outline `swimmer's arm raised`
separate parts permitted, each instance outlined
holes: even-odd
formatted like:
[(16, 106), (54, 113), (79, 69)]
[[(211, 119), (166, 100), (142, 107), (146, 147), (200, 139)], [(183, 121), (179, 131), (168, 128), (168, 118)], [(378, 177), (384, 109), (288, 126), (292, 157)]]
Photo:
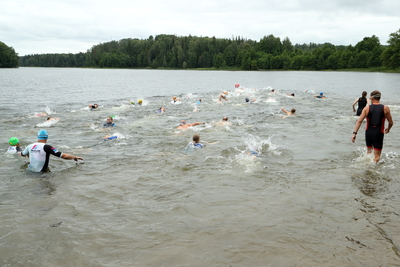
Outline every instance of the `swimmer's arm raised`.
[(288, 113), (291, 113), (283, 108), (285, 107), (283, 107), (280, 109), (288, 115), (291, 115)]

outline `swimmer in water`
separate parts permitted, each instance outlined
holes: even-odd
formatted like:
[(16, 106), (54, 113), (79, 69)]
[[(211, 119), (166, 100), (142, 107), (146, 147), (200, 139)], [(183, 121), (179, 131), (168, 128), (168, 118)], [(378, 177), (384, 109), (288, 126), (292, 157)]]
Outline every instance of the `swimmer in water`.
[(199, 98), (196, 103), (197, 104), (201, 104), (201, 101), (203, 101)]
[(49, 121), (54, 120), (58, 121), (61, 119), (54, 117), (48, 117), (46, 121)]
[(188, 144), (194, 147), (195, 148), (203, 148), (204, 146), (204, 145), (200, 143), (200, 135), (198, 134), (194, 134), (192, 138), (193, 141), (190, 143)]
[(98, 108), (98, 104), (92, 104), (88, 105), (88, 106), (91, 110), (96, 109)]
[(288, 111), (283, 108), (285, 107), (283, 107), (280, 109), (288, 115), (295, 115), (296, 109), (294, 108), (291, 109), (291, 111)]
[(296, 95), (294, 93), (288, 94), (289, 93), (285, 94), (291, 97), (294, 97)]
[(254, 99), (250, 101), (249, 97), (248, 99), (247, 97), (245, 100), (248, 104), (248, 102), (253, 103), (255, 103), (257, 99)]
[(228, 117), (223, 117), (221, 121), (217, 123), (218, 125), (223, 126), (229, 126), (233, 124), (228, 120)]
[(314, 95), (314, 97), (322, 99), (323, 99), (327, 98), (325, 97), (323, 92), (320, 92), (319, 95)]
[(108, 118), (107, 116), (106, 123), (103, 124), (103, 127), (112, 127), (117, 126), (113, 123), (113, 119), (110, 115)]
[(219, 97), (219, 102), (222, 102), (222, 99), (226, 100), (224, 101), (228, 101), (228, 100), (226, 96), (228, 95), (228, 91), (225, 91), (221, 93)]
[(41, 113), (36, 113), (35, 116), (42, 117), (47, 116), (49, 115), (45, 112), (39, 112)]
[(102, 138), (105, 140), (111, 140), (116, 139), (119, 137), (115, 135), (107, 135)]
[(260, 157), (259, 156), (259, 152), (258, 152), (254, 150), (247, 150), (245, 153), (248, 155), (252, 156), (252, 158)]
[(142, 105), (143, 101), (144, 100), (140, 99), (136, 102), (140, 105)]
[(21, 150), (19, 140), (17, 137), (13, 137), (9, 139), (9, 143), (10, 147), (7, 149), (6, 153), (11, 154), (20, 154), (22, 152), (22, 148)]
[(172, 99), (172, 103), (174, 104), (179, 101), (182, 101), (180, 99), (175, 96), (173, 96)]
[(190, 127), (202, 124), (204, 124), (204, 122), (199, 122), (191, 123), (187, 124), (185, 120), (183, 120), (179, 123), (181, 124), (176, 128), (179, 129), (188, 129)]
[(156, 112), (159, 113), (164, 113), (165, 112), (165, 108), (164, 107), (160, 107), (158, 111)]

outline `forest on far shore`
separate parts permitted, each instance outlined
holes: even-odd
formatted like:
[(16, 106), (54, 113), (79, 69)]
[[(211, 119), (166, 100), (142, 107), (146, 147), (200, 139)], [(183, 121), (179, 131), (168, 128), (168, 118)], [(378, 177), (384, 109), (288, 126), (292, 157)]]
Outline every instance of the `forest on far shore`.
[(272, 35), (264, 36), (259, 42), (239, 37), (228, 39), (212, 37), (180, 36), (163, 34), (145, 39), (123, 39), (119, 41), (112, 41), (95, 45), (85, 53), (70, 54), (38, 54), (19, 57), (19, 66), (38, 67), (83, 67), (106, 68), (139, 68), (196, 69), (281, 70), (327, 70), (365, 68), (380, 68), (395, 69), (400, 67), (400, 29), (396, 32), (391, 34), (387, 45), (382, 45), (378, 37), (374, 35), (370, 37), (365, 37), (354, 46), (336, 46), (330, 43), (318, 44), (313, 43), (293, 45), (288, 37), (282, 40)]

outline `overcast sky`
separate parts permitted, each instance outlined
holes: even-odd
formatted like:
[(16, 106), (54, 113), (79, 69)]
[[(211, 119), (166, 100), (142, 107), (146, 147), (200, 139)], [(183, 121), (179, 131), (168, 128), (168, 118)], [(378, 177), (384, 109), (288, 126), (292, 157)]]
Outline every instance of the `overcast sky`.
[(206, 36), (220, 38), (230, 38), (238, 36), (258, 41), (264, 36), (271, 34), (282, 39), (288, 37), (293, 44), (330, 42), (335, 45), (355, 45), (365, 37), (378, 36), (382, 44), (386, 44), (390, 34), (400, 29), (400, 0), (233, 0), (229, 1), (225, 0), (115, 0), (111, 1), (95, 0), (0, 0), (0, 41), (14, 48), (19, 55), (42, 53), (72, 53), (85, 52), (96, 44), (127, 38), (147, 39), (150, 35), (167, 34), (174, 34), (178, 36)]

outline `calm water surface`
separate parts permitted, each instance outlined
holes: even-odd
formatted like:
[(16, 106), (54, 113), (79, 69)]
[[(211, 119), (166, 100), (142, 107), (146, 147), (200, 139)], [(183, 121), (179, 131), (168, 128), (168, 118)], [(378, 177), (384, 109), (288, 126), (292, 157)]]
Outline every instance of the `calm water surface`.
[[(64, 152), (83, 157), (85, 161), (81, 164), (52, 157), (50, 163), (51, 173), (38, 176), (25, 172), (27, 159), (9, 157), (1, 152), (0, 207), (0, 266), (398, 266), (400, 262), (400, 174), (400, 138), (398, 125), (400, 120), (399, 74), (332, 72), (256, 72), (133, 70), (22, 68), (0, 70), (1, 120), (2, 149), (6, 151), (8, 138), (17, 136), (24, 147), (36, 140), (36, 133), (43, 128), (49, 132), (49, 144)], [(369, 92), (376, 89), (382, 91), (382, 103), (390, 106), (395, 125), (385, 139), (381, 163), (374, 165), (365, 153), (362, 129), (355, 144), (350, 141), (356, 119), (353, 115), (351, 104), (365, 90)], [(211, 143), (199, 151), (186, 146), (195, 132), (200, 134), (202, 142)], [(188, 122), (206, 122), (185, 131), (175, 129), (183, 118)], [(43, 124), (46, 118), (37, 116), (41, 111), (61, 119), (54, 125)], [(117, 127), (103, 130), (102, 125), (109, 114), (114, 116)], [(280, 107), (297, 109), (297, 116), (285, 117)], [(218, 103), (218, 96), (224, 90), (229, 91), (227, 102)], [(99, 103), (99, 109), (91, 111), (84, 107), (92, 103)], [(313, 94), (325, 92), (327, 99), (314, 99)], [(228, 116), (232, 125), (221, 125), (222, 116)], [(118, 135), (116, 140), (102, 141), (103, 136)], [(172, 95), (182, 99), (180, 104), (171, 104)], [(127, 104), (143, 98), (143, 106)], [(253, 104), (245, 103), (246, 97), (258, 100)], [(162, 114), (155, 113), (162, 105), (167, 111)], [(247, 154), (249, 150), (258, 151), (258, 157)], [(202, 98), (202, 105), (195, 104), (198, 98)], [(279, 93), (269, 94), (272, 87)], [(236, 83), (244, 89), (234, 89)], [(287, 93), (296, 93), (293, 99)]]

